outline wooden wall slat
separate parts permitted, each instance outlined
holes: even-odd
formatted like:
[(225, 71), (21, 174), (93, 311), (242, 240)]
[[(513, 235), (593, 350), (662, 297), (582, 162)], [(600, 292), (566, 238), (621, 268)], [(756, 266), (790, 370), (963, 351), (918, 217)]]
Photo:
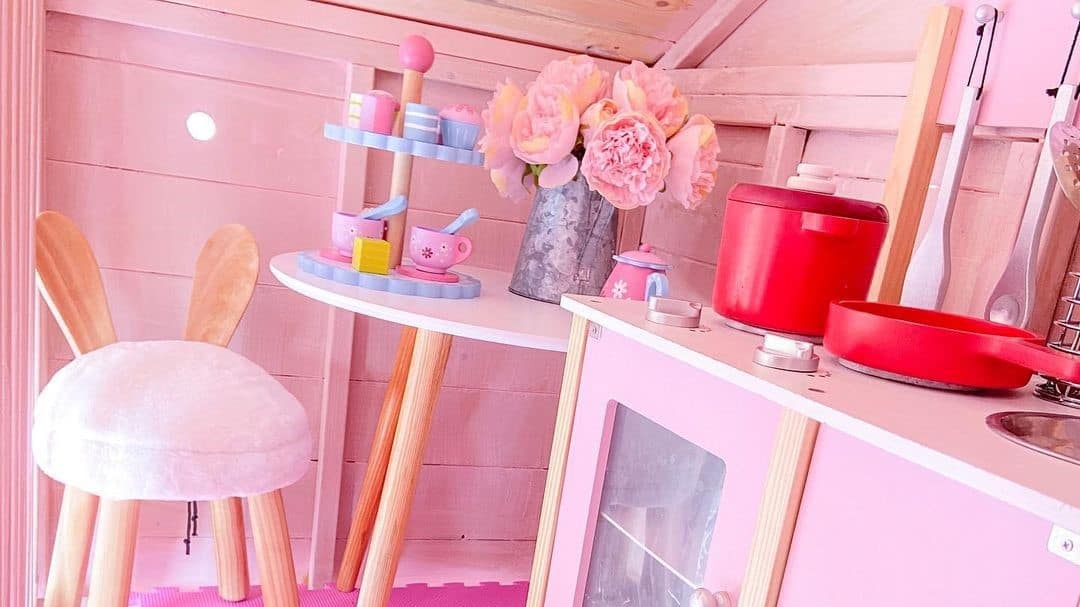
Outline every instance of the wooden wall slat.
[(168, 176), (94, 165), (47, 160), (46, 165), (46, 206), (70, 216), (85, 234), (102, 266), (166, 274), (189, 275), (204, 242), (218, 226), (232, 222), (243, 223), (253, 231), (260, 248), (260, 285), (280, 285), (269, 271), (269, 259), (276, 254), (316, 246), (329, 237), (329, 218), (335, 204), (331, 198), (264, 190), (231, 184)]
[[(557, 396), (553, 394), (455, 387), (444, 387), (440, 394), (424, 459), (429, 464), (542, 469), (546, 467), (554, 421)], [(364, 462), (367, 458), (386, 382), (352, 381), (350, 390), (345, 457), (349, 462)]]
[[(342, 103), (331, 99), (114, 62), (48, 52), (45, 71), (51, 88), (46, 103), (45, 140), (47, 158), (292, 192), (332, 197), (336, 183), (337, 145), (321, 136), (323, 122), (338, 119)], [(217, 135), (206, 143), (192, 139), (185, 126), (189, 113), (203, 110), (217, 122)]]
[(84, 18), (68, 14), (52, 12), (47, 15), (46, 24), (47, 48), (51, 51), (108, 60), (177, 72), (333, 98), (344, 99), (340, 66), (331, 61), (206, 39), (164, 30), (154, 30), (106, 20)]

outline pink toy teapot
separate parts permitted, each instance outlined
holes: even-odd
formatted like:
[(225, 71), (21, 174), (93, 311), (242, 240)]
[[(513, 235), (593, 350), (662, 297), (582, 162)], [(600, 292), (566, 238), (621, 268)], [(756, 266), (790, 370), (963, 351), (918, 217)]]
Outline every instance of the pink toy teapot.
[(662, 258), (653, 252), (652, 245), (642, 244), (637, 251), (628, 251), (612, 257), (617, 263), (606, 282), (601, 292), (601, 296), (619, 299), (646, 300), (652, 296), (668, 296), (669, 286), (665, 272), (673, 267)]

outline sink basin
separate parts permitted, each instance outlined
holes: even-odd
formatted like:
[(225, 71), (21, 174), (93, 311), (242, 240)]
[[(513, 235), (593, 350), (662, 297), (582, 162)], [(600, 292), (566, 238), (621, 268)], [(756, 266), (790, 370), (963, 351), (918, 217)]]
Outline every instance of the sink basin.
[(1080, 416), (1030, 412), (1001, 412), (989, 416), (986, 421), (990, 428), (1007, 439), (1034, 450), (1075, 464), (1080, 465)]

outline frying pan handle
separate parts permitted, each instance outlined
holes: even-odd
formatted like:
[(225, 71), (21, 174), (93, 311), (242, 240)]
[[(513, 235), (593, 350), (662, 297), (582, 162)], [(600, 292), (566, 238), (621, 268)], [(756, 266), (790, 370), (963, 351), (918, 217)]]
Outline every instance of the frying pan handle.
[(804, 211), (801, 216), (801, 226), (803, 230), (820, 233), (836, 237), (848, 237), (853, 235), (858, 231), (860, 220), (852, 218)]
[(1000, 347), (996, 354), (999, 358), (1031, 370), (1071, 382), (1080, 383), (1080, 356), (1066, 354), (1052, 349), (1040, 344), (1020, 339), (1002, 339), (1000, 343)]

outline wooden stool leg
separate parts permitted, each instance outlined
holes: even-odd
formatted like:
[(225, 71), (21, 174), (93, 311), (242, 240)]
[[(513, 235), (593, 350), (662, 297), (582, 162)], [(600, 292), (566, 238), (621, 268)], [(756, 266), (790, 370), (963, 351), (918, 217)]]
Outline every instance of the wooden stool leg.
[(407, 383), (389, 462), (379, 508), (374, 527), (358, 598), (358, 607), (383, 607), (387, 605), (395, 577), (416, 482), (419, 475), (432, 416), (448, 358), (452, 339), (450, 335), (424, 330), (418, 330)]
[(87, 607), (128, 607), (136, 542), (138, 522), (139, 502), (134, 500), (116, 501), (102, 499), (100, 506), (100, 512), (95, 545), (93, 566)]
[(375, 432), (359, 497), (354, 511), (346, 545), (336, 582), (337, 590), (349, 593), (355, 588), (361, 564), (378, 508), (388, 463), (399, 416), (416, 338), (416, 328), (406, 326), (402, 332), (392, 374), (386, 392)]
[(78, 607), (81, 603), (85, 577), (98, 508), (99, 497), (73, 487), (64, 487), (53, 551), (45, 589), (43, 607)]
[(249, 589), (249, 580), (242, 503), (241, 498), (228, 498), (210, 502), (211, 518), (216, 566), (217, 568), (219, 597), (227, 601), (240, 601), (246, 599)]
[(298, 607), (299, 601), (295, 568), (282, 497), (280, 489), (267, 493), (247, 498), (254, 538), (256, 557), (260, 572), (263, 604), (267, 607)]

